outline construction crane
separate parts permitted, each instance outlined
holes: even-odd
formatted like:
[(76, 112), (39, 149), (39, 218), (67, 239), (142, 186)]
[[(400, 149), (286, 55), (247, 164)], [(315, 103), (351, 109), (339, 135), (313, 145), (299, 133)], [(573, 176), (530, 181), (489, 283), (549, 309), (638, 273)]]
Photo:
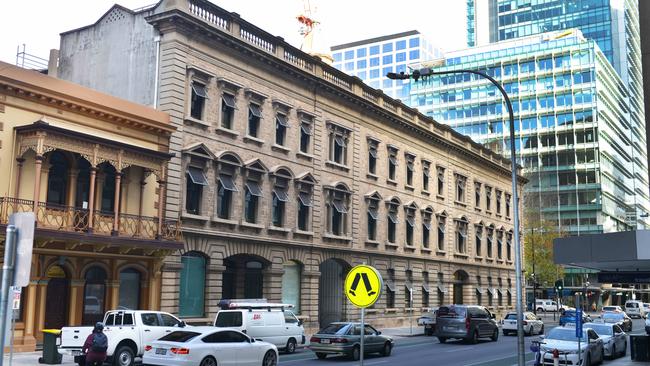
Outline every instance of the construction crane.
[(303, 0), (303, 13), (297, 16), (296, 18), (300, 24), (299, 34), (303, 37), (303, 42), (300, 48), (306, 52), (311, 53), (313, 50), (313, 37), (314, 27), (320, 23), (312, 18), (312, 10), (310, 0)]

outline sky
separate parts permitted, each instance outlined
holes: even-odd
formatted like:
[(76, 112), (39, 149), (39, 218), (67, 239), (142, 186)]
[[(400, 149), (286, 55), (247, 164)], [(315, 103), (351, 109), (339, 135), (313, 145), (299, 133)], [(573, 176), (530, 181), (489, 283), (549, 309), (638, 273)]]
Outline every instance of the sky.
[[(236, 12), (245, 20), (276, 36), (282, 37), (296, 47), (301, 47), (301, 38), (296, 17), (307, 7), (311, 9), (313, 19), (320, 22), (320, 32), (315, 43), (327, 50), (331, 46), (415, 29), (426, 35), (434, 45), (445, 50), (465, 48), (465, 0), (404, 0), (397, 2), (377, 0), (211, 0), (215, 4), (231, 12)], [(27, 53), (44, 58), (48, 57), (50, 48), (59, 48), (59, 33), (95, 23), (115, 2), (132, 9), (152, 4), (156, 0), (4, 0), (0, 6), (0, 60), (14, 64), (16, 60), (17, 47), (25, 44)]]

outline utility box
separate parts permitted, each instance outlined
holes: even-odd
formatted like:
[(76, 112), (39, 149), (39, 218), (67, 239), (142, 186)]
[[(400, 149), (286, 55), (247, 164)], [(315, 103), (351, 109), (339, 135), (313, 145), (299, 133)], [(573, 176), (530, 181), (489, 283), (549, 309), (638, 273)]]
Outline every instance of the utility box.
[(646, 335), (630, 335), (631, 351), (631, 359), (634, 361), (650, 361), (650, 336)]

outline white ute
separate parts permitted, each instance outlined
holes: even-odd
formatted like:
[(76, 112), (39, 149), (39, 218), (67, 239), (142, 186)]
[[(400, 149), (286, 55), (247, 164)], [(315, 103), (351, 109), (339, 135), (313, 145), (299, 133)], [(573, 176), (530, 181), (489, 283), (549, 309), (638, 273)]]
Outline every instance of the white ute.
[[(107, 351), (108, 361), (117, 366), (131, 366), (135, 364), (134, 359), (143, 355), (145, 345), (154, 341), (174, 331), (186, 326), (184, 322), (170, 314), (164, 312), (143, 310), (139, 311), (129, 310), (113, 310), (106, 313), (104, 317), (104, 332), (108, 339), (108, 347)], [(62, 327), (61, 344), (58, 348), (60, 354), (73, 356), (75, 363), (82, 364), (82, 347), (87, 337), (93, 330), (93, 326), (81, 326), (77, 327)]]

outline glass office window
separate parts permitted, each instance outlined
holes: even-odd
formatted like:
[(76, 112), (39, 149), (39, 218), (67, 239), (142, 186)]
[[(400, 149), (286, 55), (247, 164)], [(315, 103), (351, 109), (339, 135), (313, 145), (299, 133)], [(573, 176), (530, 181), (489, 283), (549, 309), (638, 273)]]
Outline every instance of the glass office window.
[(375, 55), (379, 54), (380, 49), (379, 45), (369, 46), (369, 51), (370, 55)]
[(402, 50), (406, 48), (406, 40), (400, 40), (396, 42), (396, 50)]
[(392, 52), (393, 50), (393, 43), (386, 43), (382, 45), (382, 51), (383, 53)]
[(367, 50), (364, 46), (364, 48), (361, 48), (357, 49), (356, 53), (357, 57), (358, 58), (362, 57), (366, 57)]
[(347, 60), (353, 59), (354, 57), (354, 51), (352, 50), (347, 50), (349, 51), (345, 51), (344, 55), (344, 59)]

